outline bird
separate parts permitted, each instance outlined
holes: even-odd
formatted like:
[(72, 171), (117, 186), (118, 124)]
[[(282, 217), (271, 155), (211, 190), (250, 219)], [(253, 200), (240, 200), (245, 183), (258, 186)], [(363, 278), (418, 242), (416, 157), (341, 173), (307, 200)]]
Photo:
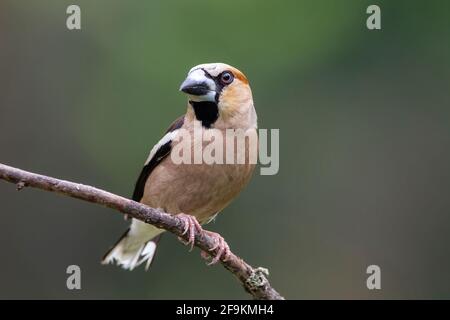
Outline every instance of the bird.
[[(152, 148), (135, 185), (132, 199), (154, 208), (158, 208), (183, 220), (189, 240), (186, 244), (193, 246), (196, 231), (201, 230), (201, 225), (214, 220), (218, 213), (230, 204), (250, 181), (256, 164), (249, 160), (249, 144), (245, 142), (245, 163), (202, 163), (198, 164), (186, 163), (176, 163), (173, 159), (174, 152), (182, 132), (192, 133), (197, 130), (204, 134), (225, 136), (226, 130), (240, 130), (250, 136), (256, 136), (257, 144), (257, 116), (248, 79), (240, 70), (225, 63), (204, 63), (191, 68), (178, 90), (187, 95), (187, 108), (185, 114), (174, 121), (157, 144)], [(159, 240), (164, 230), (135, 219), (131, 219), (131, 225), (118, 241), (102, 258), (102, 264), (114, 263), (126, 270), (132, 270), (144, 263), (147, 271), (152, 263)], [(221, 259), (228, 259), (230, 252), (229, 246), (219, 234), (205, 230), (217, 243), (211, 250), (217, 250), (215, 257), (211, 257), (211, 264), (215, 264)], [(205, 149), (205, 144), (201, 143), (201, 148)]]

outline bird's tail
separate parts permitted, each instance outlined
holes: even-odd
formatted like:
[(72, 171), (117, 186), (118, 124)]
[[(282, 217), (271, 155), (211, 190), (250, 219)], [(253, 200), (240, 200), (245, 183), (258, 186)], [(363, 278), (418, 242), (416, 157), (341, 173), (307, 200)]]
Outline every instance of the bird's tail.
[(102, 264), (115, 263), (123, 268), (131, 271), (132, 270), (141, 264), (146, 261), (146, 271), (149, 268), (156, 252), (157, 244), (163, 230), (157, 228), (151, 225), (142, 222), (138, 220), (133, 219), (132, 223), (130, 227), (117, 242), (104, 256), (102, 260)]

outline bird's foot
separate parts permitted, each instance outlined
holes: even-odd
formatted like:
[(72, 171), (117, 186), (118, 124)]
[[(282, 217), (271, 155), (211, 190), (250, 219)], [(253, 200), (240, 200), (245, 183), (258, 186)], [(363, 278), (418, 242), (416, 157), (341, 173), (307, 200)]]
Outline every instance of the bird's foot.
[(215, 256), (208, 265), (212, 265), (216, 264), (223, 256), (223, 261), (227, 261), (229, 259), (231, 252), (229, 246), (221, 235), (217, 233), (205, 230), (203, 231), (206, 233), (215, 240), (215, 244), (213, 247), (209, 249), (209, 252), (202, 251), (201, 254), (204, 259), (207, 259), (211, 256), (213, 256), (209, 253), (217, 249), (217, 253)]
[(181, 241), (186, 245), (190, 245), (190, 250), (192, 250), (194, 245), (196, 232), (197, 233), (199, 233), (203, 230), (201, 226), (197, 220), (194, 216), (181, 213), (177, 215), (177, 217), (184, 222), (185, 228), (182, 234), (184, 236), (187, 232), (188, 234), (188, 241), (186, 242), (183, 238), (179, 237), (178, 237), (180, 241)]

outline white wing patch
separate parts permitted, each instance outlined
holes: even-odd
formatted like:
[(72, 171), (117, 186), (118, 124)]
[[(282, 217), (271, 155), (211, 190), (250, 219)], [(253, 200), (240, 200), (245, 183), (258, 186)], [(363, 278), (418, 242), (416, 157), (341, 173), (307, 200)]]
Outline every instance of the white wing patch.
[(180, 129), (176, 129), (176, 130), (169, 132), (152, 148), (148, 157), (144, 165), (147, 165), (151, 160), (154, 156), (156, 152), (160, 149), (160, 147), (174, 139), (177, 134), (178, 134), (179, 130)]

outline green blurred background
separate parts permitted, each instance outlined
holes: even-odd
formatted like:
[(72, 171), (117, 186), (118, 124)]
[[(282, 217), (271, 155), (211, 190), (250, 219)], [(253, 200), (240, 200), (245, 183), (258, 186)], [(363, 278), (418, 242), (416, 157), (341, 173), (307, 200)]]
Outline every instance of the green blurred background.
[[(253, 265), (269, 267), (272, 285), (288, 298), (450, 298), (450, 2), (442, 0), (428, 1), (274, 1), (208, 1), (204, 0), (122, 1), (0, 0), (0, 162), (29, 170), (97, 186), (129, 197), (148, 152), (174, 118), (184, 113), (187, 99), (177, 89), (191, 66), (206, 62), (226, 62), (243, 70), (250, 80), (261, 128), (280, 128), (280, 172), (274, 176), (255, 175), (247, 189), (207, 228), (222, 233), (234, 251)], [(164, 236), (151, 271), (125, 271), (114, 266), (100, 266), (100, 258), (127, 227), (120, 214), (107, 209), (31, 188), (17, 193), (13, 185), (0, 182), (0, 298), (128, 298), (149, 299), (180, 298), (249, 298), (235, 279), (220, 266), (207, 267), (196, 249), (191, 253), (170, 234)], [(376, 2), (382, 9), (382, 31), (369, 31), (366, 27), (366, 6)], [(77, 3), (82, 9), (82, 31), (71, 31), (66, 28), (66, 7)], [(369, 291), (366, 287), (366, 268), (373, 263), (382, 267), (382, 290)], [(66, 290), (66, 266), (78, 264), (82, 271), (82, 290)]]

